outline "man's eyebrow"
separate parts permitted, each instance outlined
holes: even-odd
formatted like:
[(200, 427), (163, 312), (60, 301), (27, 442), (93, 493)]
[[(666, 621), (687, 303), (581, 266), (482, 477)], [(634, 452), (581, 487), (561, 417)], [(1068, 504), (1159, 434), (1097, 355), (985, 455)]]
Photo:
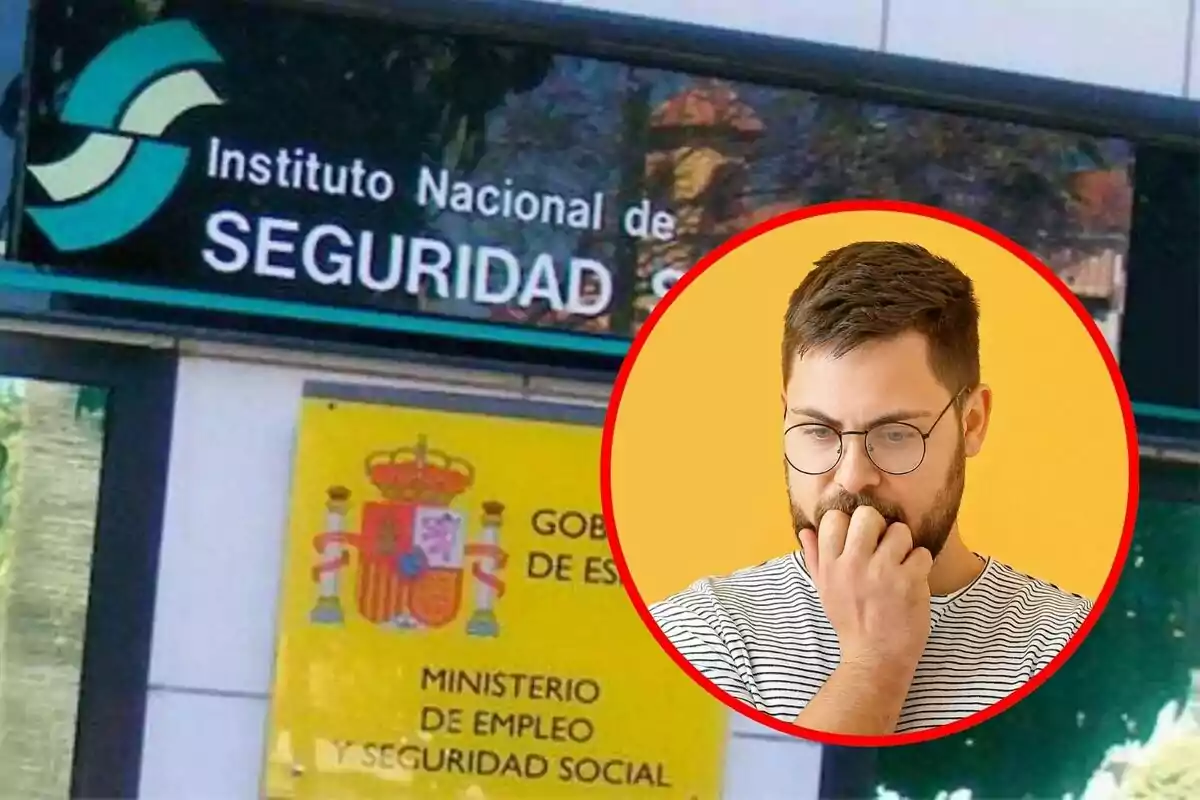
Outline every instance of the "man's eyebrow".
[[(897, 422), (905, 422), (932, 417), (932, 412), (920, 410), (909, 410), (901, 409), (875, 418), (867, 423), (864, 428), (869, 429), (879, 425)], [(790, 412), (795, 415), (807, 417), (839, 430), (846, 429), (842, 422), (816, 409), (807, 407), (791, 408)]]

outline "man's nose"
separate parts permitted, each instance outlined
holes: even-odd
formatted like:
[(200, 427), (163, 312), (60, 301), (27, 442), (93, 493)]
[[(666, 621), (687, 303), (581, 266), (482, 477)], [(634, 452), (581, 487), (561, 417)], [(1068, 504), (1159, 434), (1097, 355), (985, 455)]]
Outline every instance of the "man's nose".
[(880, 471), (870, 459), (867, 453), (863, 435), (845, 435), (842, 441), (843, 452), (834, 476), (837, 483), (848, 493), (856, 494), (879, 484), (882, 476)]

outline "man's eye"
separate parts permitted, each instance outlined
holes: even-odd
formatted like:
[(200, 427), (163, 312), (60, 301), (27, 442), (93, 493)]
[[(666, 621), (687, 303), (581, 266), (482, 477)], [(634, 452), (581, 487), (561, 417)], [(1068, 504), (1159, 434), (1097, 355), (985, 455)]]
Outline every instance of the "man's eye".
[(915, 431), (905, 428), (889, 428), (881, 431), (885, 441), (889, 444), (902, 444), (911, 440), (916, 436)]

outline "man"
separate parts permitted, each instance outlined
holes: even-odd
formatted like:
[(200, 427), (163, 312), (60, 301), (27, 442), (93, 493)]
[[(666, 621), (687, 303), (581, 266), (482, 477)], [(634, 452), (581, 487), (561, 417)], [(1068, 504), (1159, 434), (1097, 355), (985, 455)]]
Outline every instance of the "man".
[[(956, 519), (965, 485), (966, 461), (983, 447), (992, 405), (992, 391), (980, 381), (978, 306), (971, 281), (950, 262), (912, 244), (861, 241), (825, 255), (792, 295), (785, 318), (783, 341), (783, 438), (787, 484), (800, 551), (721, 577), (705, 579), (650, 609), (661, 629), (688, 661), (725, 692), (767, 713), (806, 728), (851, 735), (881, 735), (922, 730), (954, 722), (1000, 701), (1048, 665), (1076, 632), (1090, 611), (1091, 603), (970, 550), (961, 539)], [(1027, 516), (1014, 507), (1012, 535), (1026, 535)]]

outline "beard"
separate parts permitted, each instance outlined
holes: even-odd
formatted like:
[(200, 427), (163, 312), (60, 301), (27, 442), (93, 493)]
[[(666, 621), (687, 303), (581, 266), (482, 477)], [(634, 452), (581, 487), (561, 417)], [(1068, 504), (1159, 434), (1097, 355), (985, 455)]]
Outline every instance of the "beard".
[(792, 501), (792, 518), (795, 536), (806, 528), (817, 532), (819, 523), (826, 512), (837, 509), (850, 516), (857, 507), (865, 505), (876, 509), (889, 525), (899, 522), (909, 526), (915, 547), (925, 547), (935, 560), (942, 550), (956, 522), (965, 488), (965, 443), (961, 437), (942, 489), (938, 491), (931, 508), (918, 520), (909, 520), (900, 507), (866, 493), (851, 493), (840, 490), (834, 495), (820, 500), (811, 518)]

